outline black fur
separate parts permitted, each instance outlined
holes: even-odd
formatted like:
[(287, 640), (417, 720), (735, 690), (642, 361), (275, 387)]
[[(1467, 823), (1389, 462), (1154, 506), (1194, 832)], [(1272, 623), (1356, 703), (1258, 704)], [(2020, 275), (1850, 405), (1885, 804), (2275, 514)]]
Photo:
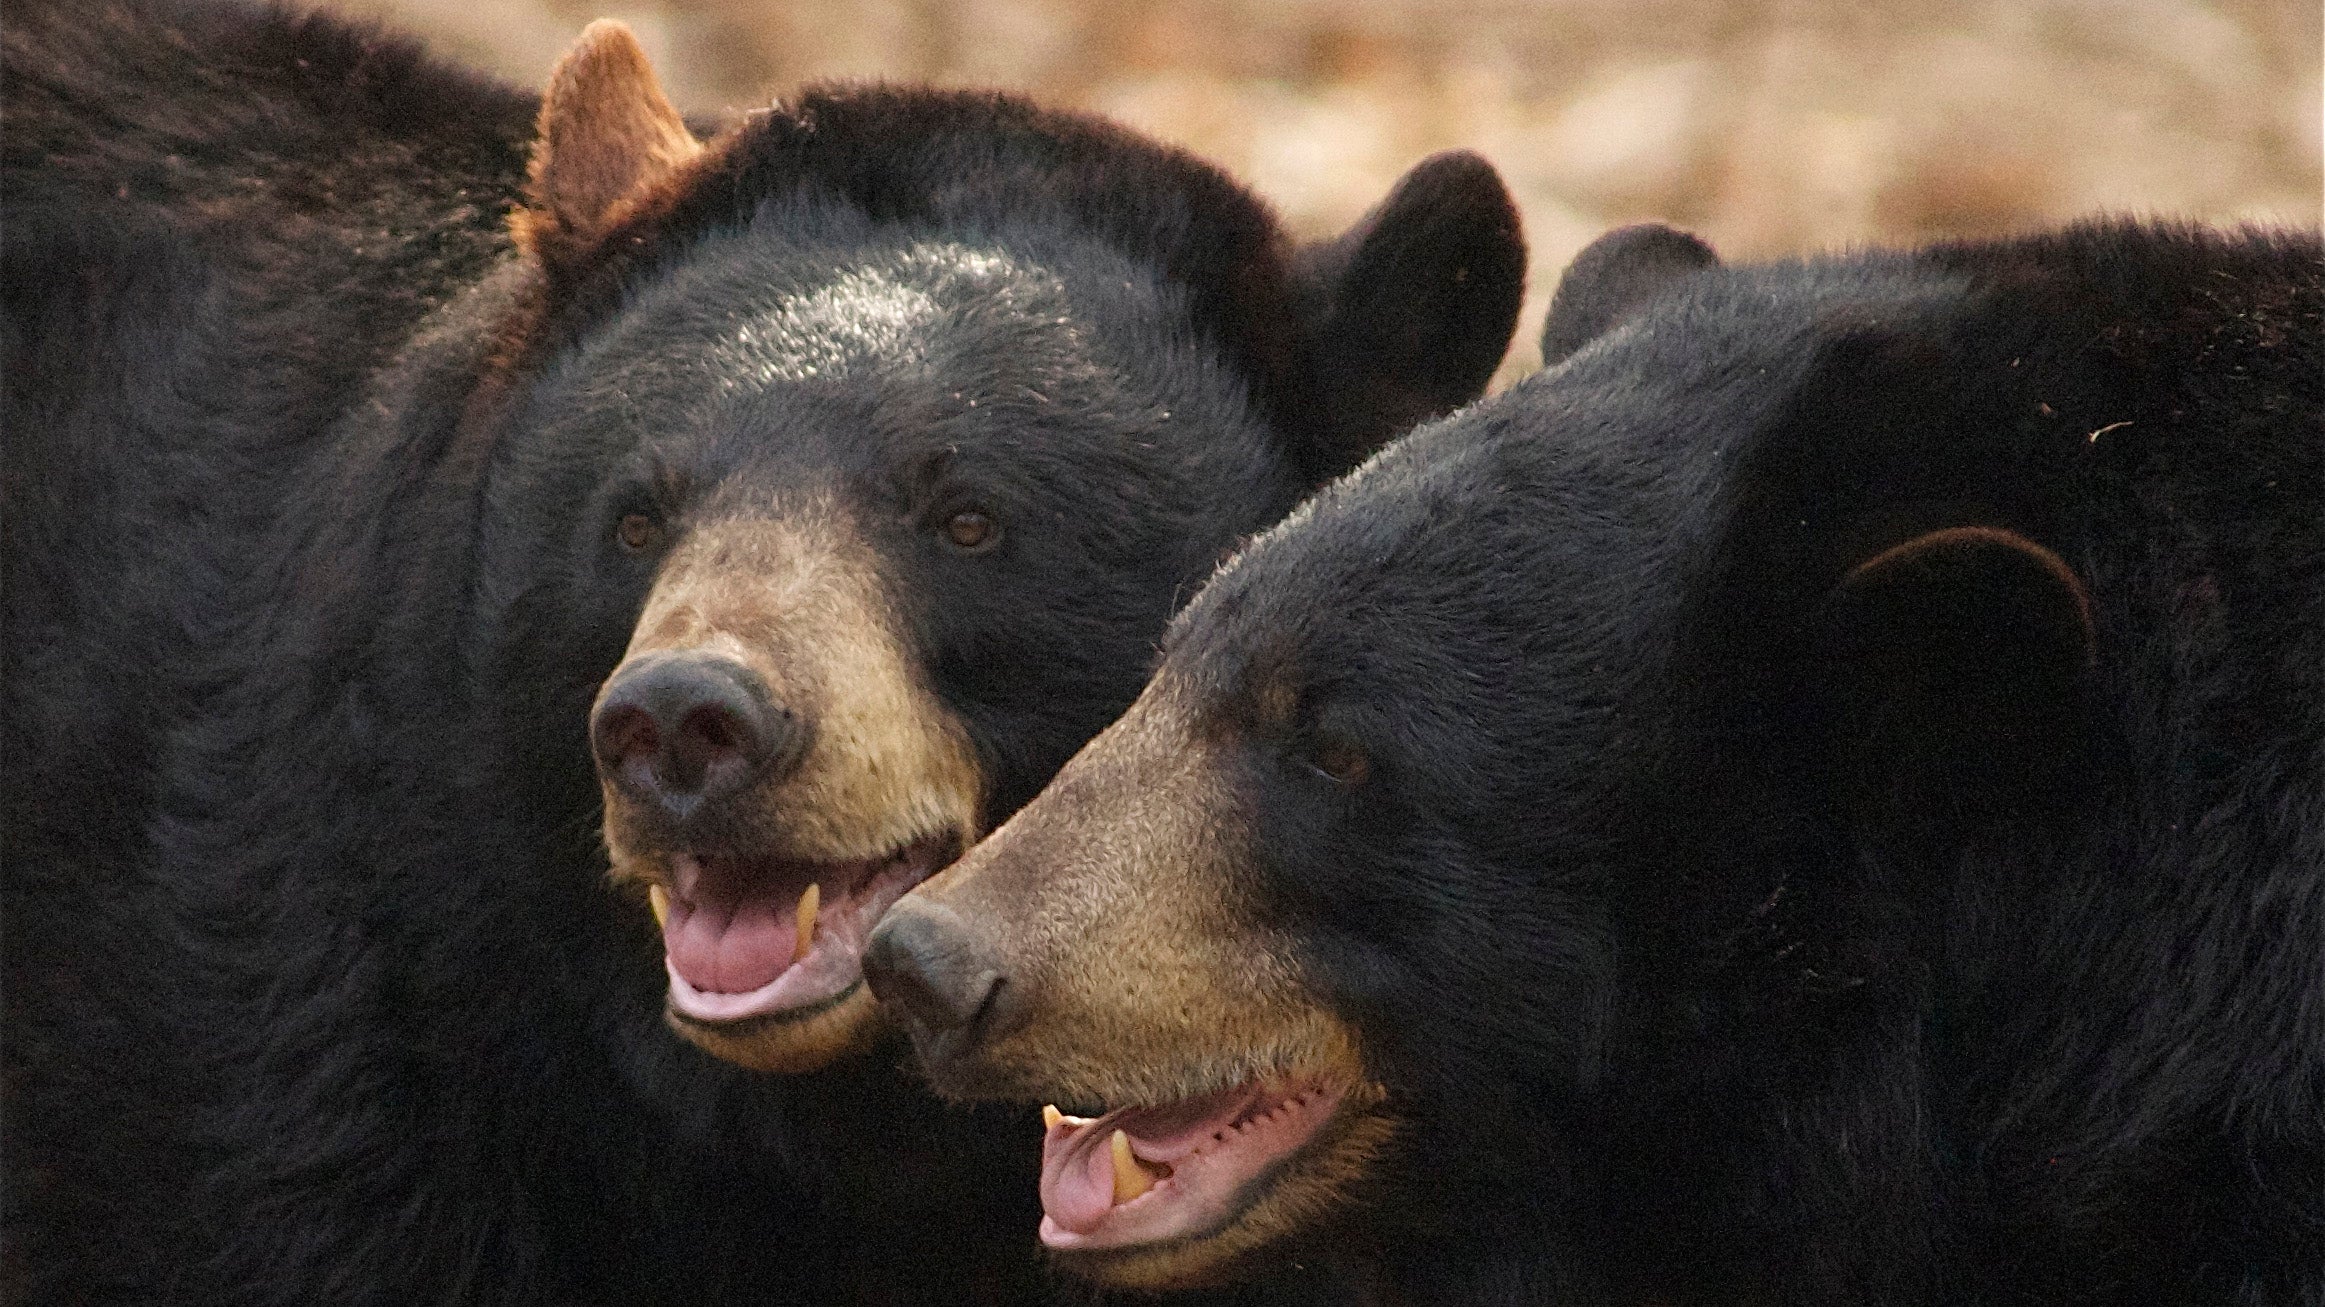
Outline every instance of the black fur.
[(1603, 335), (1685, 276), (1718, 263), (1716, 254), (1699, 239), (1659, 224), (1641, 224), (1608, 233), (1581, 251), (1562, 276), (1539, 339), (1544, 366), (1555, 366), (1583, 345)]
[[(1272, 922), (1303, 941), (1326, 1001), (1353, 1019), (1408, 1128), (1353, 1239), (1413, 1301), (1736, 1303), (2325, 1303), (2325, 265), (2316, 236), (2100, 223), (2027, 239), (1658, 276), (1617, 331), (1506, 394), (1408, 436), (1246, 549), (1177, 620), (1161, 675), (1200, 693), (1245, 741), (1234, 780)], [(1302, 705), (1290, 728), (1266, 733), (1238, 698), (1290, 671)], [(1369, 757), (1369, 776), (1348, 786), (1303, 763), (1320, 740)], [(1958, 527), (1938, 551), (1873, 565), (1890, 546)]]
[[(441, 66), (378, 30), (286, 11), (159, 1), (14, 6), (5, 33), (6, 714), (0, 737), (19, 774), (6, 788), (6, 1295), (16, 1301), (281, 1303), (1013, 1301), (1034, 1290), (1030, 1231), (1029, 1125), (939, 1109), (894, 1072), (895, 1053), (809, 1077), (756, 1078), (705, 1057), (662, 1029), (660, 956), (639, 907), (607, 888), (584, 723), (591, 693), (618, 657), (652, 569), (612, 547), (614, 521), (645, 509), (681, 532), (692, 514), (831, 496), (864, 526), (936, 685), (977, 735), (997, 821), (1134, 694), (1166, 617), (1224, 551), (1364, 450), (1337, 448), (1316, 397), (1332, 342), (1274, 219), (1214, 169), (1111, 127), (997, 96), (881, 88), (819, 91), (746, 121), (707, 165), (582, 257), (543, 268), (512, 249), (504, 218), (520, 196), (537, 100)], [(783, 369), (866, 328), (843, 312), (815, 339), (756, 354), (735, 326), (857, 273), (923, 299), (925, 334), (822, 383)], [(1470, 346), (1453, 357), (1377, 351), (1369, 381), (1417, 417), (1468, 398), (1499, 355), (1516, 302), (1515, 271), (1426, 309)], [(1005, 522), (1003, 546), (972, 560), (937, 549), (927, 516), (972, 492)], [(1480, 206), (1474, 176), (1448, 202), (1515, 243), (1505, 195)]]

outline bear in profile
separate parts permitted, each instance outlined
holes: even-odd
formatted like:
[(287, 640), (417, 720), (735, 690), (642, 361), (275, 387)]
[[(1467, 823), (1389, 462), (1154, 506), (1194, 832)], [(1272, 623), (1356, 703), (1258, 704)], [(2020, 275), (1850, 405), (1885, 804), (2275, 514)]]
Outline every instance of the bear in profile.
[(1476, 396), (1505, 349), (1524, 258), (1506, 191), (1472, 155), (1428, 160), (1342, 239), (1296, 249), (1260, 201), (1205, 163), (1102, 122), (996, 95), (894, 88), (817, 89), (716, 130), (675, 113), (625, 30), (592, 26), (536, 98), (442, 66), (372, 28), (273, 8), (113, 0), (14, 10), (5, 33), (6, 747), (23, 765), (6, 791), (7, 1282), (27, 1302), (241, 1303), (1022, 1301), (1038, 1291), (1030, 1130), (935, 1104), (902, 1073), (857, 958), (882, 909), (1012, 811), (1136, 695), (1166, 621), (1223, 554), (1401, 429)]
[(866, 959), (876, 993), (905, 1009), (938, 1087), (964, 1097), (1047, 1103), (1041, 1238), (1065, 1264), (1109, 1284), (1174, 1285), (1236, 1275), (1268, 1254), (1353, 1255), (1405, 1303), (2316, 1303), (2325, 1299), (2325, 271), (2317, 235), (2101, 222), (2019, 239), (1726, 268), (1694, 238), (1656, 226), (1613, 233), (1580, 256), (1552, 303), (1543, 374), (1399, 440), (1240, 552), (1174, 622), (1149, 688), (1026, 808), (882, 921)]

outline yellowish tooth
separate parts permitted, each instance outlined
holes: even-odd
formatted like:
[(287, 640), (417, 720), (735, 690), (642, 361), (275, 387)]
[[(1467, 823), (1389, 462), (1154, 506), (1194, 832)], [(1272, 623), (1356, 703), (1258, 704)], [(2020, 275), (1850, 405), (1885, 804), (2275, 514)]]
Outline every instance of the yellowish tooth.
[(812, 947), (814, 931), (820, 903), (820, 885), (812, 881), (800, 897), (795, 917), (796, 937), (795, 960), (805, 957)]
[(1063, 1121), (1064, 1117), (1060, 1110), (1053, 1104), (1045, 1104), (1041, 1111), (1042, 1119), (1045, 1131), (1056, 1128)]
[(1125, 1132), (1119, 1129), (1112, 1133), (1110, 1142), (1113, 1170), (1113, 1197), (1116, 1204), (1126, 1203), (1153, 1189), (1156, 1181), (1133, 1155)]
[(658, 926), (666, 925), (668, 913), (668, 892), (659, 884), (649, 884), (649, 901), (652, 912)]

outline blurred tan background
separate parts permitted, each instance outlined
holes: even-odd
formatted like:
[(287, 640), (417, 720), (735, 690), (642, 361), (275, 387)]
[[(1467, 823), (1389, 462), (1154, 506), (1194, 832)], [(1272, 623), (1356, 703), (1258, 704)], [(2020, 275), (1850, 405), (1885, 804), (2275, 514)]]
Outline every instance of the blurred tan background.
[(749, 107), (821, 78), (877, 78), (1018, 87), (1047, 102), (1099, 111), (1209, 156), (1258, 189), (1305, 235), (1343, 228), (1427, 152), (1462, 145), (1491, 158), (1518, 194), (1533, 255), (1529, 302), (1507, 375), (1532, 368), (1532, 336), (1559, 272), (1582, 243), (1615, 224), (1654, 217), (1696, 230), (1732, 259), (1865, 242), (1998, 233), (2099, 211), (2318, 224), (2321, 204), (2321, 8), (2317, 0), (1146, 0), (334, 0), (339, 7), (388, 17), (455, 55), (533, 86), (590, 18), (616, 16), (635, 28), (681, 106), (696, 110)]

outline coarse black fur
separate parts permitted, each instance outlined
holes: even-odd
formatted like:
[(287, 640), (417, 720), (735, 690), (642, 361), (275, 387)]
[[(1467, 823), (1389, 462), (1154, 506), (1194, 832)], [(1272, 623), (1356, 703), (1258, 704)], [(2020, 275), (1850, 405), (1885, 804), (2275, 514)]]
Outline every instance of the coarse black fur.
[[(1398, 442), (1245, 549), (1176, 621), (1151, 698), (1192, 695), (1238, 744), (1225, 827), (1255, 832), (1249, 875), (1266, 927), (1300, 940), (1321, 999), (1355, 1024), (1403, 1126), (1353, 1238), (1412, 1302), (2320, 1304), (2325, 1298), (2325, 275), (2316, 235), (2102, 222), (2010, 241), (1693, 271), (1663, 282), (1557, 367)], [(1290, 684), (1300, 707), (1280, 728), (1246, 700)], [(1599, 286), (1574, 303), (1626, 304), (1625, 287)]]
[[(0, 743), (21, 766), (5, 793), (6, 1297), (15, 1302), (245, 1303), (1015, 1301), (1034, 1291), (1025, 1122), (938, 1109), (881, 1055), (811, 1076), (758, 1078), (708, 1058), (662, 1029), (660, 957), (640, 906), (608, 889), (584, 722), (592, 692), (619, 656), (652, 567), (613, 546), (615, 520), (648, 510), (677, 535), (695, 511), (835, 495), (868, 530), (932, 680), (976, 735), (997, 821), (1135, 693), (1162, 623), (1221, 553), (1404, 422), (1467, 400), (1499, 358), (1523, 261), (1505, 196), (1480, 209), (1476, 160), (1434, 164), (1502, 241), (1464, 238), (1480, 293), (1431, 311), (1473, 348), (1434, 358), (1374, 352), (1376, 392), (1358, 404), (1317, 381), (1333, 345), (1274, 219), (1216, 170), (1103, 124), (992, 95), (875, 88), (816, 91), (745, 122), (599, 244), (538, 258), (511, 245), (539, 100), (432, 62), (406, 41), (332, 18), (231, 4), (18, 4), (4, 32), (5, 704)], [(859, 322), (753, 354), (733, 326), (868, 269), (913, 294), (926, 335), (850, 354)], [(1006, 524), (1002, 547), (974, 560), (938, 550), (925, 517), (972, 491)], [(867, 365), (820, 386), (794, 366), (824, 347)]]
[(1545, 366), (1556, 366), (1576, 350), (1605, 333), (1691, 273), (1718, 263), (1717, 255), (1699, 239), (1661, 224), (1647, 223), (1620, 229), (1597, 239), (1580, 252), (1561, 280), (1538, 341)]

